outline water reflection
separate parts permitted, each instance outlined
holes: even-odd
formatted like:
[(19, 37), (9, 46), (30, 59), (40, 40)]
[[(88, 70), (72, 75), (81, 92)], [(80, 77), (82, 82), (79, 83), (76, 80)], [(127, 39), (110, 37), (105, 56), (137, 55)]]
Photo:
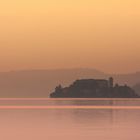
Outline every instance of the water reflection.
[[(140, 110), (130, 109), (82, 109), (58, 109), (52, 108), (54, 109), (0, 109), (0, 129), (1, 133), (0, 138), (6, 140), (39, 140), (37, 139), (46, 140), (46, 139), (53, 140), (73, 140), (71, 139), (78, 140), (86, 140), (84, 139), (93, 140), (93, 139), (100, 140), (129, 140), (133, 139), (138, 140), (140, 139), (139, 128), (140, 130), (140, 121), (139, 123)], [(42, 106), (40, 105), (61, 106), (98, 106), (102, 105), (119, 106), (121, 105), (126, 106), (138, 106), (140, 103), (138, 100), (108, 100), (60, 100), (47, 100), (49, 101), (41, 100), (28, 100), (23, 101), (16, 101), (18, 102), (10, 101), (11, 102), (5, 101), (1, 102), (1, 106), (6, 105), (13, 105), (13, 104), (18, 106), (21, 105), (35, 105)]]

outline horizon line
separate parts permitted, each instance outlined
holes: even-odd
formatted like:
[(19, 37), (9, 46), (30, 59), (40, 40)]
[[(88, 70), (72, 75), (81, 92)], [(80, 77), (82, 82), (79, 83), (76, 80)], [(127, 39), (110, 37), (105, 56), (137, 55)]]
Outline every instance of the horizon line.
[(76, 106), (72, 105), (74, 106), (0, 106), (0, 109), (95, 109), (93, 110), (98, 109), (102, 110), (106, 109), (104, 110), (108, 109), (111, 110), (109, 109), (122, 110), (140, 110), (140, 106)]
[(18, 101), (22, 100), (33, 101), (41, 100), (44, 101), (42, 100), (49, 101), (72, 101), (79, 100), (83, 101), (87, 100), (92, 101), (100, 101), (98, 100), (106, 101), (110, 101), (108, 100), (115, 101), (129, 101), (136, 100), (134, 101), (139, 100), (140, 100), (140, 98), (49, 98), (46, 97), (42, 98), (0, 98), (0, 101), (4, 101), (9, 100), (9, 101), (20, 100)]
[(112, 75), (110, 74), (115, 75), (126, 75), (138, 73), (140, 72), (140, 70), (133, 71), (129, 72), (118, 72), (120, 73), (109, 72), (103, 71), (95, 68), (83, 67), (75, 67), (71, 68), (40, 68), (26, 69), (16, 69), (10, 70), (0, 71), (0, 73), (4, 73), (17, 72), (32, 71), (48, 71), (46, 70), (51, 71), (55, 71), (59, 70), (57, 71), (62, 70), (94, 70), (98, 72), (105, 73), (103, 74)]

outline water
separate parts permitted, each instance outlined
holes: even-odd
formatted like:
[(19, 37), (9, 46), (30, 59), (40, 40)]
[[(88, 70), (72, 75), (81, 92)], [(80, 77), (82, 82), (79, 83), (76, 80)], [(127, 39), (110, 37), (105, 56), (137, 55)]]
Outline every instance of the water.
[(139, 131), (140, 129), (140, 99), (114, 99), (110, 100), (106, 99), (0, 99), (0, 139), (5, 140), (74, 140), (110, 140), (140, 140), (140, 135)]

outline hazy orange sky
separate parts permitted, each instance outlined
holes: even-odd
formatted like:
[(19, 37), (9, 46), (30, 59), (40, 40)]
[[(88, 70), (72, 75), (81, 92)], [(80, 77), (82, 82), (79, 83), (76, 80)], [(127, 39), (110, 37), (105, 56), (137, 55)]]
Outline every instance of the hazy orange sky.
[(140, 70), (140, 29), (140, 0), (66, 0), (4, 0), (0, 2), (0, 71), (4, 71), (24, 69), (48, 69), (85, 67), (98, 69), (107, 72), (120, 73), (131, 72)]

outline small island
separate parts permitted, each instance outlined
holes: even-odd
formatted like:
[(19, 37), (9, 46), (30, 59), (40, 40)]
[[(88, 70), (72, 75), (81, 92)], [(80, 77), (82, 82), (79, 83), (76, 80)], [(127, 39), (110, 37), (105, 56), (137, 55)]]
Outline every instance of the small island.
[(68, 87), (63, 88), (61, 85), (60, 85), (56, 87), (54, 92), (50, 94), (50, 97), (53, 98), (139, 98), (139, 97), (135, 92), (135, 91), (128, 86), (127, 85), (121, 86), (117, 84), (114, 85), (114, 81), (112, 77), (108, 79), (110, 80), (102, 79), (86, 79), (76, 80), (73, 84)]

